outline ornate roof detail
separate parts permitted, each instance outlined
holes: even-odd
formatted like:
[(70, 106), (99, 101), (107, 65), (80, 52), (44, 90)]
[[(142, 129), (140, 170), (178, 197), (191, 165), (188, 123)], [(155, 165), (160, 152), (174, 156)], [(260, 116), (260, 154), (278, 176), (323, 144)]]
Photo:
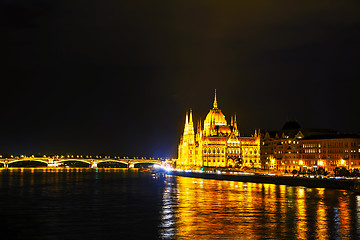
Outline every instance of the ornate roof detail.
[(215, 96), (214, 100), (213, 109), (210, 110), (205, 119), (204, 124), (204, 129), (207, 135), (209, 134), (212, 126), (226, 126), (227, 124), (226, 120), (224, 115), (218, 107), (216, 96), (216, 90), (215, 92)]

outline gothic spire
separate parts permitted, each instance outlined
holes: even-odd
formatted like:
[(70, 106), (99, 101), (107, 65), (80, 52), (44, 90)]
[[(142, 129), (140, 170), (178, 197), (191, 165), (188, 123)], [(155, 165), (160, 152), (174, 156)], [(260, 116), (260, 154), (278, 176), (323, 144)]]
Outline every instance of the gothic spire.
[(191, 124), (193, 122), (192, 115), (192, 109), (190, 109), (190, 118), (189, 123)]
[(236, 113), (235, 112), (234, 119), (233, 128), (236, 135), (239, 136), (240, 135), (238, 130), (236, 117)]
[(236, 130), (237, 128), (237, 123), (236, 116), (236, 112), (234, 115), (234, 126)]
[(217, 109), (216, 108), (218, 107), (217, 103), (216, 94), (216, 88), (215, 90), (215, 95), (214, 99), (213, 108)]
[(186, 112), (186, 117), (184, 129), (184, 135), (187, 135), (188, 131), (188, 124), (189, 126), (188, 117), (188, 112)]

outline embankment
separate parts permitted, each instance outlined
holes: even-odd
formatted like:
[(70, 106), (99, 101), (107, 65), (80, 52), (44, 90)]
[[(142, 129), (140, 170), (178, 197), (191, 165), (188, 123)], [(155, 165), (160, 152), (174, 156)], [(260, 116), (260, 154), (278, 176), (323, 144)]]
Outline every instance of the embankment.
[(222, 173), (220, 174), (215, 173), (195, 172), (171, 171), (171, 172), (166, 173), (170, 175), (188, 177), (208, 179), (235, 181), (245, 182), (262, 183), (282, 185), (297, 186), (302, 186), (310, 188), (326, 188), (337, 189), (352, 190), (356, 181), (352, 179), (319, 178), (302, 177), (294, 176), (275, 176), (263, 175), (259, 174), (251, 175), (227, 174)]

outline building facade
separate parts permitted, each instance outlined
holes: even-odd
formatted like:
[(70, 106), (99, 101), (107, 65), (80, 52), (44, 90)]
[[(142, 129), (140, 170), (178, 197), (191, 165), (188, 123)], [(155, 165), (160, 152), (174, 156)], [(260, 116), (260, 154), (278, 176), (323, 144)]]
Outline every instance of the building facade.
[(360, 135), (341, 134), (333, 130), (325, 129), (309, 129), (301, 128), (299, 124), (295, 121), (291, 121), (286, 123), (280, 131), (267, 132), (261, 135), (260, 151), (261, 153), (261, 169), (268, 170), (286, 172), (291, 172), (294, 170), (301, 171), (316, 170), (321, 167), (328, 172), (332, 171), (337, 167), (344, 167), (350, 170), (356, 168), (360, 168)]
[(304, 169), (309, 169), (321, 167), (330, 172), (334, 170), (337, 167), (344, 167), (349, 170), (356, 169), (360, 169), (360, 138), (358, 135), (342, 134), (327, 136), (312, 136), (302, 139), (299, 149), (301, 157), (300, 166)]
[(241, 137), (237, 125), (236, 115), (231, 118), (231, 122), (229, 125), (224, 115), (218, 107), (216, 96), (216, 91), (213, 106), (207, 115), (203, 124), (199, 121), (197, 125), (197, 129), (195, 134), (192, 111), (186, 115), (184, 131), (178, 148), (178, 158), (176, 162), (177, 168), (186, 169), (219, 168), (219, 167), (226, 168), (261, 168), (260, 155), (260, 134), (256, 130), (254, 135), (250, 137)]

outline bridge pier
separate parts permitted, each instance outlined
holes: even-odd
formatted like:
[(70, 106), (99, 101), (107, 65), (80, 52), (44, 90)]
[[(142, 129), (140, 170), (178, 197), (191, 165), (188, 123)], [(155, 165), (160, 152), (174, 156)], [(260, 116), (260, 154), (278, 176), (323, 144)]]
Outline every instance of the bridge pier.
[(134, 168), (134, 164), (133, 163), (129, 163), (128, 166), (128, 168)]
[(97, 168), (97, 166), (98, 168), (97, 163), (92, 163), (91, 166), (91, 168)]

